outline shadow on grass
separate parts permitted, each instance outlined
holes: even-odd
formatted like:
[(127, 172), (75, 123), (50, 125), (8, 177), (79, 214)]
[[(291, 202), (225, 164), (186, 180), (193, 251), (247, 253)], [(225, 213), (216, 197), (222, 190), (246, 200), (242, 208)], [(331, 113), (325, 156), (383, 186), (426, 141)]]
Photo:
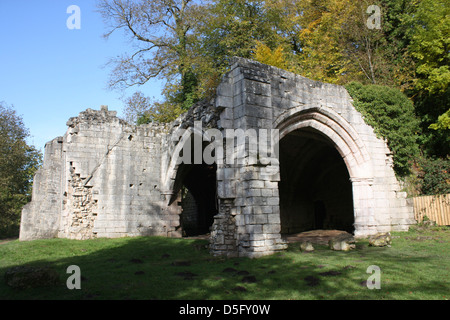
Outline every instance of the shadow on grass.
[[(207, 240), (171, 239), (156, 237), (123, 238), (81, 241), (55, 239), (31, 243), (15, 241), (0, 249), (0, 255), (4, 255), (0, 261), (0, 299), (112, 299), (116, 300), (139, 299), (153, 300), (198, 299), (275, 300), (299, 299), (448, 299), (448, 266), (438, 265), (448, 262), (448, 254), (444, 258), (427, 254), (426, 250), (419, 253), (402, 253), (400, 248), (369, 248), (366, 243), (358, 244), (357, 249), (350, 252), (334, 252), (322, 246), (312, 253), (302, 253), (295, 244), (285, 252), (257, 259), (212, 257), (207, 250)], [(17, 290), (5, 285), (3, 277), (7, 268), (18, 265), (31, 265), (50, 266), (60, 273), (61, 285), (54, 287)], [(378, 265), (381, 269), (381, 290), (369, 290), (364, 283), (370, 275), (365, 272), (369, 265)], [(65, 283), (70, 275), (65, 272), (70, 265), (78, 265), (81, 270), (81, 290), (69, 290)], [(15, 260), (9, 257), (21, 252), (21, 258)]]

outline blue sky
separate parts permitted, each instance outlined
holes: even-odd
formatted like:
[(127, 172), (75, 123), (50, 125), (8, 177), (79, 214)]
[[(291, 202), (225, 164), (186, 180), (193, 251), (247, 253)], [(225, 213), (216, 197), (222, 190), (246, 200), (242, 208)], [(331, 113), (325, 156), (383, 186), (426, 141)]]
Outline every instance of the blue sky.
[[(106, 31), (106, 27), (99, 13), (95, 11), (97, 0), (0, 0), (0, 101), (13, 106), (22, 117), (31, 135), (29, 142), (42, 150), (46, 142), (65, 134), (67, 120), (88, 108), (99, 110), (101, 105), (108, 105), (110, 110), (117, 110), (120, 117), (124, 105), (120, 99), (124, 93), (107, 89), (107, 83), (112, 66), (105, 66), (109, 59), (127, 51), (128, 41), (121, 33), (114, 34), (106, 41), (102, 36)], [(151, 97), (160, 98), (161, 81), (156, 80), (141, 87), (130, 90), (124, 94), (129, 97), (136, 89)], [(81, 11), (81, 30), (67, 28), (66, 22), (72, 15), (66, 12), (70, 5), (77, 5)]]

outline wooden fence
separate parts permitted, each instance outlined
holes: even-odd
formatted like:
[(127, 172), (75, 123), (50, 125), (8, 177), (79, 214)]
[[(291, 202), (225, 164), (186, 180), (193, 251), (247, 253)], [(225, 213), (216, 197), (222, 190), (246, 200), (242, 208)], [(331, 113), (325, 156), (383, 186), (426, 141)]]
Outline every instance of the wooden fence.
[(450, 193), (445, 195), (436, 195), (415, 197), (413, 198), (414, 202), (414, 209), (415, 219), (420, 223), (423, 219), (426, 215), (430, 220), (434, 221), (439, 225), (450, 225)]

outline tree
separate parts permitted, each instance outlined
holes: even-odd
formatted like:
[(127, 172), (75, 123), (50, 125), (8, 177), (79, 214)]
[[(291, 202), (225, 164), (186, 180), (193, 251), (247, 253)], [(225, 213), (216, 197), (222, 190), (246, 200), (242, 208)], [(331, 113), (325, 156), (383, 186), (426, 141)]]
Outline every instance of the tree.
[(385, 41), (387, 53), (386, 55), (391, 64), (393, 71), (390, 76), (396, 80), (392, 84), (399, 86), (400, 89), (405, 92), (413, 87), (415, 76), (415, 62), (408, 48), (410, 41), (409, 33), (411, 28), (408, 22), (409, 17), (413, 16), (416, 9), (415, 4), (416, 1), (404, 0), (382, 0), (382, 26), (386, 41)]
[(388, 9), (380, 2), (367, 1), (361, 0), (352, 3), (339, 33), (340, 46), (344, 51), (344, 55), (348, 62), (348, 68), (350, 77), (347, 77), (347, 81), (353, 81), (358, 80), (364, 83), (387, 85), (395, 87), (402, 87), (404, 79), (399, 74), (404, 65), (403, 62), (404, 58), (399, 59), (400, 52), (397, 48), (398, 43), (389, 40)]
[[(287, 9), (284, 0), (255, 0), (251, 1), (245, 0), (215, 0), (207, 3), (204, 7), (204, 14), (196, 31), (198, 38), (197, 55), (203, 58), (195, 64), (198, 83), (198, 97), (210, 97), (214, 92), (223, 74), (228, 70), (231, 59), (235, 56), (253, 59), (284, 68), (290, 68), (291, 62), (291, 44), (283, 30), (289, 30), (284, 24), (291, 17), (290, 13), (286, 15)], [(280, 63), (284, 59), (287, 63)], [(278, 59), (277, 63), (274, 59)]]
[(297, 14), (293, 16), (297, 26), (291, 25), (292, 30), (296, 30), (293, 36), (298, 66), (295, 71), (305, 76), (313, 79), (331, 83), (343, 84), (353, 81), (375, 84), (395, 86), (400, 88), (407, 87), (411, 81), (411, 65), (409, 57), (405, 54), (403, 39), (404, 34), (399, 31), (400, 25), (393, 19), (402, 15), (408, 8), (401, 6), (395, 6), (396, 17), (391, 15), (394, 10), (387, 7), (393, 3), (397, 5), (401, 0), (371, 1), (365, 0), (352, 1), (344, 0), (282, 0), (293, 2), (293, 6), (297, 6)]
[(301, 13), (298, 22), (300, 26), (296, 35), (297, 41), (300, 45), (300, 50), (297, 55), (299, 68), (297, 72), (309, 78), (316, 80), (332, 83), (342, 83), (340, 76), (348, 72), (348, 60), (344, 55), (344, 51), (339, 41), (339, 34), (352, 6), (351, 1), (319, 0), (302, 0), (297, 2), (298, 9)]
[(267, 46), (263, 43), (258, 41), (255, 51), (254, 55), (252, 56), (256, 61), (279, 68), (286, 69), (288, 68), (285, 56), (283, 51), (284, 51), (282, 46), (278, 46), (275, 50), (272, 50)]
[(416, 73), (414, 79), (414, 87), (408, 92), (414, 101), (416, 113), (421, 119), (422, 134), (421, 139), (422, 148), (427, 156), (445, 159), (450, 151), (450, 137), (447, 130), (435, 130), (440, 121), (445, 120), (445, 114), (450, 105), (450, 71), (449, 67), (450, 61), (449, 37), (450, 29), (450, 6), (447, 0), (423, 0), (413, 2), (413, 8), (410, 15), (404, 16), (403, 23), (407, 28), (406, 36), (409, 42), (407, 48), (414, 61)]
[(164, 102), (156, 102), (152, 105), (150, 109), (143, 113), (141, 117), (139, 117), (137, 121), (137, 125), (146, 124), (151, 122), (166, 123), (170, 122), (176, 119), (183, 111), (179, 105), (173, 105), (166, 101)]
[(3, 103), (0, 103), (0, 238), (5, 237), (18, 235), (21, 210), (24, 205), (31, 200), (32, 179), (41, 162), (42, 154), (32, 146), (28, 145), (25, 140), (29, 135), (28, 131), (25, 127), (22, 118), (16, 114), (15, 110)]
[(128, 123), (133, 124), (137, 124), (138, 120), (147, 112), (151, 109), (152, 103), (150, 98), (145, 96), (141, 91), (136, 91), (131, 97), (126, 99), (124, 113), (125, 119)]
[(201, 14), (200, 6), (191, 0), (100, 0), (98, 6), (100, 13), (110, 29), (105, 35), (106, 39), (116, 30), (123, 30), (131, 42), (132, 53), (119, 56), (109, 62), (115, 66), (111, 75), (109, 86), (114, 89), (123, 89), (138, 85), (143, 85), (153, 78), (166, 79), (169, 85), (177, 84), (178, 100), (184, 101), (195, 89), (195, 83), (192, 82), (193, 68), (196, 59), (194, 50), (197, 40), (193, 32)]
[(260, 0), (255, 0), (251, 1), (241, 0), (234, 1), (230, 0), (217, 0), (210, 3), (206, 8), (207, 13), (199, 30), (201, 34), (202, 51), (214, 64), (214, 68), (218, 69), (222, 71), (227, 68), (231, 58), (235, 56), (246, 58), (251, 58), (258, 43), (262, 42), (272, 49), (276, 48), (279, 44), (280, 37), (277, 33), (274, 22), (269, 13), (266, 1)]
[(446, 159), (434, 158), (424, 158), (419, 161), (419, 165), (421, 170), (420, 174), (421, 182), (420, 188), (422, 194), (428, 195), (441, 194), (446, 194), (450, 193), (450, 157)]
[(416, 114), (421, 118), (421, 129), (422, 133), (420, 139), (421, 147), (425, 154), (430, 157), (437, 157), (445, 159), (450, 153), (450, 135), (447, 130), (440, 129), (439, 118), (441, 118), (441, 121), (445, 121), (445, 114), (450, 105), (450, 87), (443, 93), (436, 93), (432, 94), (426, 91), (412, 91), (415, 95), (414, 100)]
[(413, 15), (407, 16), (405, 22), (409, 24), (411, 30), (409, 34), (410, 40), (409, 50), (416, 61), (417, 67), (416, 71), (418, 76), (416, 80), (415, 85), (417, 90), (424, 90), (430, 93), (442, 93), (446, 91), (450, 83), (450, 46), (450, 6), (447, 0), (422, 0), (417, 3), (417, 7)]
[(132, 124), (139, 125), (146, 124), (152, 122), (166, 123), (175, 120), (183, 111), (180, 104), (176, 104), (174, 105), (168, 102), (154, 102), (148, 97), (138, 90), (131, 97), (126, 100), (124, 113), (125, 117), (125, 120)]
[(435, 130), (450, 130), (450, 109), (445, 112), (445, 113), (438, 117), (438, 118), (437, 122), (430, 125), (429, 128)]

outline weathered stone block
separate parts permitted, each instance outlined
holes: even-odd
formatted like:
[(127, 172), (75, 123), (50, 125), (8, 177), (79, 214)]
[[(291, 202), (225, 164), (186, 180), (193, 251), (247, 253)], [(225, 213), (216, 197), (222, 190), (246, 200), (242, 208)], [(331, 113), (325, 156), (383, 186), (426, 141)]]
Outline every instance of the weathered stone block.
[(348, 251), (355, 248), (355, 240), (353, 236), (349, 234), (343, 234), (335, 237), (329, 240), (329, 245), (330, 249), (337, 251)]
[(263, 214), (253, 214), (251, 215), (245, 215), (245, 223), (248, 224), (264, 224), (268, 222), (268, 218), (267, 215)]
[(392, 240), (390, 232), (385, 232), (387, 233), (379, 233), (375, 235), (370, 236), (369, 239), (369, 245), (372, 246), (377, 247), (390, 246)]
[(266, 224), (262, 226), (262, 229), (264, 233), (269, 233), (267, 234), (276, 233), (280, 233), (281, 229), (280, 225), (272, 223), (273, 224)]
[(246, 225), (245, 228), (247, 232), (247, 233), (252, 234), (263, 233), (263, 225), (255, 224), (253, 225)]
[(311, 242), (305, 241), (301, 243), (300, 246), (301, 251), (306, 252), (310, 252), (314, 251), (314, 247)]

